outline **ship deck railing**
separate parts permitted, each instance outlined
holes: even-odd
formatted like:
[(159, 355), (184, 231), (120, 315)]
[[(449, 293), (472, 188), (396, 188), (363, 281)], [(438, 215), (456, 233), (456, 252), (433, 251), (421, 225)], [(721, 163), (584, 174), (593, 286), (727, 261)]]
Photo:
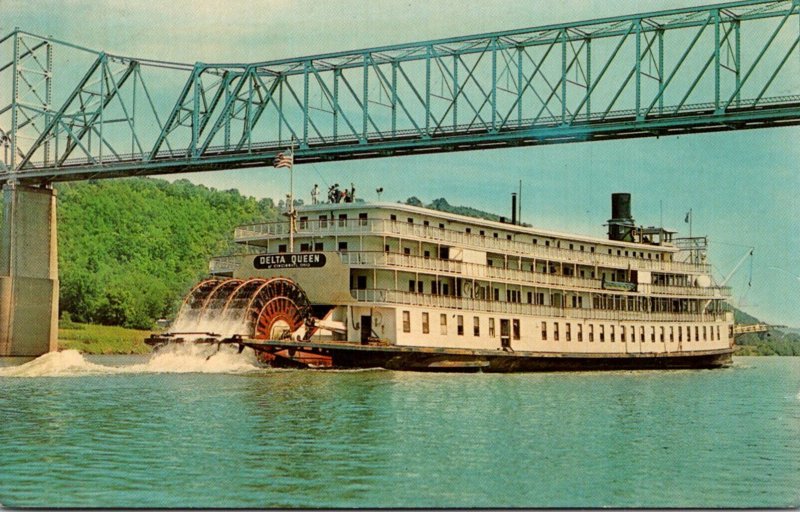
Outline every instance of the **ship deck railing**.
[(351, 295), (356, 301), (375, 304), (401, 305), (442, 308), (452, 310), (477, 311), (504, 314), (515, 314), (531, 316), (570, 318), (581, 320), (651, 321), (656, 322), (706, 322), (731, 320), (731, 314), (725, 311), (701, 313), (679, 312), (652, 312), (596, 309), (592, 308), (562, 308), (546, 305), (477, 299), (444, 295), (424, 294), (383, 289), (351, 289)]
[[(604, 290), (603, 280), (538, 272), (444, 259), (377, 251), (347, 251), (340, 254), (342, 263), (353, 266), (362, 266), (366, 268), (382, 268), (412, 271), (426, 271), (454, 275), (468, 279), (488, 279), (510, 283), (519, 283), (546, 286), (556, 286), (579, 290)], [(693, 296), (722, 298), (730, 295), (730, 287), (705, 287), (646, 285), (647, 295), (665, 295), (686, 297)], [(626, 294), (639, 295), (634, 289)]]
[[(354, 219), (342, 220), (336, 219), (327, 221), (309, 220), (298, 223), (296, 236), (358, 236), (367, 234), (379, 236), (399, 236), (417, 240), (426, 240), (438, 243), (446, 243), (485, 251), (493, 250), (503, 254), (508, 254), (551, 261), (616, 268), (628, 268), (653, 271), (684, 271), (694, 273), (710, 273), (710, 264), (673, 261), (609, 254), (548, 246), (515, 240), (464, 232), (422, 224), (380, 219)], [(289, 233), (289, 222), (270, 222), (238, 226), (234, 233), (234, 241), (243, 243), (287, 237)], [(650, 250), (647, 245), (620, 250), (629, 250), (634, 253)]]

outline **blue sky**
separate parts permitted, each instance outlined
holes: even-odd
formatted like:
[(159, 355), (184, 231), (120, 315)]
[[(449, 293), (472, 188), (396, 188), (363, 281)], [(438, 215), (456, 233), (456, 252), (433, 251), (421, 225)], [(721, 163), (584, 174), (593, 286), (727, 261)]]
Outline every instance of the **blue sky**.
[[(639, 224), (658, 225), (663, 211), (664, 226), (689, 234), (683, 217), (690, 208), (694, 211), (694, 234), (710, 237), (710, 257), (718, 280), (729, 273), (751, 245), (755, 247), (751, 286), (748, 262), (728, 282), (734, 287), (733, 302), (761, 319), (774, 323), (800, 326), (800, 236), (798, 228), (800, 180), (800, 127), (696, 135), (445, 154), (297, 166), (295, 173), (296, 194), (307, 200), (312, 184), (355, 183), (358, 195), (368, 200), (376, 199), (375, 188), (384, 187), (383, 199), (394, 201), (416, 196), (426, 202), (445, 196), (451, 204), (467, 205), (505, 215), (509, 210), (509, 196), (523, 180), (522, 219), (538, 227), (604, 236), (612, 192), (631, 192), (634, 217)], [(711, 3), (684, 1), (540, 1), (514, 2), (490, 0), (469, 3), (458, 1), (291, 1), (287, 0), (210, 2), (54, 1), (1, 0), (0, 35), (18, 27), (117, 54), (185, 62), (249, 62), (579, 20)], [(288, 176), (267, 168), (192, 174), (178, 176), (221, 189), (236, 188), (249, 195), (279, 199), (287, 192)]]

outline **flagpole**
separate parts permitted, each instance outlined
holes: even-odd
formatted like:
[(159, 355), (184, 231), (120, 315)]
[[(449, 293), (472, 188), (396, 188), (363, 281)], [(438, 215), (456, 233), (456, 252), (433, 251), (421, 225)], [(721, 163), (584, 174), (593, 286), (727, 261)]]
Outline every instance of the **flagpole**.
[(289, 209), (290, 228), (289, 239), (289, 252), (294, 254), (294, 243), (295, 221), (295, 214), (293, 198), (293, 172), (294, 148), (295, 144), (294, 137), (291, 138), (291, 154), (290, 177)]

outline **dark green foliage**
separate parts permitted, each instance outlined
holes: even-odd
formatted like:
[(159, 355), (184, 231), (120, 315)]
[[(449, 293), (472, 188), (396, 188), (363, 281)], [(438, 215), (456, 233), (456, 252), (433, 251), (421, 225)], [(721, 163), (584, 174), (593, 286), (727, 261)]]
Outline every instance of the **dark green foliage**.
[(190, 287), (206, 274), (208, 258), (228, 252), (234, 228), (238, 224), (275, 220), (276, 214), (272, 201), (244, 197), (236, 190), (217, 191), (182, 179), (172, 183), (157, 179), (135, 178), (58, 185), (60, 310), (69, 313), (72, 321), (98, 323), (145, 329), (150, 327), (155, 319), (173, 314), (182, 297)]

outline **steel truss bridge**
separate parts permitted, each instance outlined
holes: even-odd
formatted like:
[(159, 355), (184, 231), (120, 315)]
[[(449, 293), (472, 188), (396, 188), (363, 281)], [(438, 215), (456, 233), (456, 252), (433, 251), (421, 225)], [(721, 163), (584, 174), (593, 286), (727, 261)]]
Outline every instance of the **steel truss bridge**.
[(0, 181), (34, 184), (57, 181), (237, 168), (268, 165), (276, 153), (296, 141), (295, 162), (307, 162), (679, 134), (799, 124), (800, 111), (800, 0), (752, 0), (334, 53), (245, 64), (183, 64), (108, 54), (18, 29), (0, 39)]

